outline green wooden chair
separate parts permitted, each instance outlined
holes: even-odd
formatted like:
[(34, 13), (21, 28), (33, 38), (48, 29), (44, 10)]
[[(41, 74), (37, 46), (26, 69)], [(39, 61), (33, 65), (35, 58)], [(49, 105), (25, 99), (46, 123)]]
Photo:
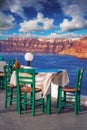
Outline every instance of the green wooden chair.
[(4, 73), (0, 73), (0, 89), (4, 89), (5, 85), (4, 87)]
[(4, 89), (4, 73), (0, 73), (0, 89)]
[(78, 115), (78, 113), (80, 110), (80, 96), (82, 81), (84, 69), (82, 68), (78, 70), (77, 79), (76, 78), (76, 83), (75, 87), (67, 86), (63, 87), (59, 86), (58, 92), (57, 105), (57, 111), (59, 114), (62, 108), (63, 110), (65, 106), (69, 106), (74, 105), (74, 110), (76, 115)]
[(13, 66), (15, 63), (15, 59), (11, 59), (8, 61), (8, 65), (9, 65)]
[(4, 57), (2, 56), (0, 56), (0, 61), (4, 61)]
[(4, 89), (4, 65), (6, 65), (6, 62), (4, 61), (0, 61), (0, 89)]
[(5, 65), (4, 68), (4, 78), (5, 82), (4, 80), (5, 86), (5, 108), (9, 107), (11, 104), (12, 106), (12, 104), (14, 101), (17, 102), (16, 98), (17, 100), (17, 95), (16, 86), (15, 86), (12, 84), (10, 84), (10, 80), (13, 69), (13, 67), (9, 65)]
[[(33, 69), (29, 69), (19, 68), (21, 69), (16, 69), (16, 78), (17, 90), (17, 94), (18, 114), (21, 114), (21, 112), (24, 106), (24, 110), (27, 110), (29, 104), (30, 105), (32, 106), (32, 116), (36, 115), (35, 114), (35, 111), (36, 103), (38, 103), (38, 105), (41, 105), (41, 111), (44, 112), (44, 98), (42, 96), (43, 96), (42, 94), (42, 90), (40, 88), (36, 88), (35, 85), (35, 70)], [(37, 99), (36, 97), (36, 93), (41, 93), (41, 96), (41, 97)]]

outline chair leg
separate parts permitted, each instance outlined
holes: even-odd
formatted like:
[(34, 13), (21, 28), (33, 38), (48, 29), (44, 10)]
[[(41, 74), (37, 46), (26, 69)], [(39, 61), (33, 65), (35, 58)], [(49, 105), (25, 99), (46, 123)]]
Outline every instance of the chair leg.
[(5, 88), (4, 79), (4, 77), (0, 77), (0, 88), (3, 89)]
[(41, 112), (44, 112), (44, 98), (40, 99), (43, 101), (41, 101), (42, 105), (41, 104), (42, 108), (41, 106)]
[(18, 114), (21, 114), (21, 98), (20, 93), (17, 92), (17, 106)]
[(12, 105), (12, 96), (13, 92), (12, 92), (11, 88), (7, 88), (6, 86), (6, 88), (5, 92), (6, 90), (5, 95), (5, 108), (6, 108), (11, 105)]
[(9, 88), (6, 88), (5, 91), (5, 107), (6, 109), (8, 105), (7, 101), (8, 103), (8, 96), (7, 89)]
[(46, 104), (46, 114), (51, 114), (51, 94), (49, 94), (47, 95)]
[(80, 111), (80, 92), (78, 95), (78, 111)]
[(27, 94), (28, 93), (24, 92), (24, 110), (27, 110)]
[(35, 94), (36, 93), (32, 92), (32, 116), (36, 115), (35, 114)]
[(62, 108), (63, 110), (66, 105), (66, 92), (64, 92), (63, 95), (62, 106)]
[(58, 86), (58, 88), (57, 92), (58, 90), (57, 95), (57, 105), (56, 106), (58, 110), (59, 102), (59, 93), (60, 95), (59, 91), (60, 87), (59, 89), (60, 86)]
[(74, 107), (76, 116), (77, 114), (78, 116), (78, 95), (76, 95), (75, 98), (75, 105), (74, 103), (75, 106)]
[[(5, 108), (7, 108), (7, 107), (12, 105), (13, 101), (16, 101), (15, 93), (17, 95), (15, 90), (11, 89), (13, 88), (6, 87), (5, 90)], [(14, 93), (14, 98), (13, 96)]]
[(44, 112), (44, 99), (42, 99), (41, 104), (42, 102), (41, 107), (41, 112)]
[(8, 105), (12, 105), (13, 93), (13, 91), (10, 87), (10, 104)]
[(59, 86), (58, 91), (57, 104), (57, 112), (60, 113), (61, 107), (61, 106), (62, 100), (61, 102), (62, 96), (62, 88), (63, 87)]

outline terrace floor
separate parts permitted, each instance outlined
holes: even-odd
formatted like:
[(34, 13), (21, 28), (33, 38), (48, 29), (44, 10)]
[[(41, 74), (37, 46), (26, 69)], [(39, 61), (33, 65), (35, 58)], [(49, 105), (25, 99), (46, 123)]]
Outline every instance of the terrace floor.
[(87, 107), (85, 103), (87, 100), (85, 99), (81, 99), (81, 111), (78, 116), (75, 115), (73, 109), (69, 111), (67, 110), (65, 110), (59, 114), (56, 113), (56, 100), (54, 99), (52, 99), (52, 114), (50, 115), (46, 115), (45, 113), (41, 113), (38, 108), (36, 111), (36, 114), (33, 118), (30, 110), (27, 111), (22, 113), (21, 115), (18, 115), (16, 110), (15, 105), (12, 106), (6, 109), (4, 107), (4, 90), (0, 90), (0, 129), (3, 130), (87, 130)]

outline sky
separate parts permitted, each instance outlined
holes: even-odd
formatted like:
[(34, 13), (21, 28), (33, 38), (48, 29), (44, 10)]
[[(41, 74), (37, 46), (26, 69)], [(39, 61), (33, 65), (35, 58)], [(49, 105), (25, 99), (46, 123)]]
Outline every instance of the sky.
[(0, 40), (4, 39), (8, 39), (8, 37), (16, 37), (14, 36), (21, 37), (29, 37), (50, 38), (69, 38), (67, 39), (75, 38), (79, 38), (85, 36), (87, 36), (87, 0), (0, 0)]

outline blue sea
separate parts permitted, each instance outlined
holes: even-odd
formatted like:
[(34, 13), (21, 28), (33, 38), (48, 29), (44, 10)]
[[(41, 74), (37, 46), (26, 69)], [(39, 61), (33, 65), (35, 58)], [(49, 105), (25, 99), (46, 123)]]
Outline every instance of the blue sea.
[[(76, 76), (78, 69), (82, 67), (82, 69), (83, 67), (85, 71), (84, 74), (83, 82), (82, 86), (81, 95), (87, 98), (87, 59), (79, 59), (75, 57), (66, 55), (62, 55), (50, 54), (41, 54), (37, 53), (39, 54), (34, 54), (34, 57), (32, 61), (31, 62), (31, 66), (33, 67), (48, 68), (53, 68), (66, 69), (68, 73), (70, 81), (69, 85), (70, 84), (71, 85), (75, 85)], [(25, 65), (26, 65), (26, 62), (24, 58), (24, 54), (19, 54), (19, 53), (17, 54), (0, 54), (0, 55), (4, 56), (5, 61), (8, 62), (9, 59), (15, 59), (17, 58), (19, 60), (20, 64)]]

